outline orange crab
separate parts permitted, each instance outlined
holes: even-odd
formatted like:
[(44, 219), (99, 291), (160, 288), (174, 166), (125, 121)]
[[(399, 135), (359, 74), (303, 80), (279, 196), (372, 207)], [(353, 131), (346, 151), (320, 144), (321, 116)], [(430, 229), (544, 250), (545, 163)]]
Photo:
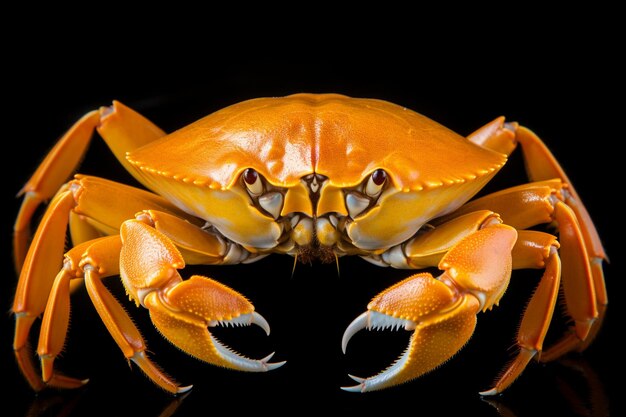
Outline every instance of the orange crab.
[[(344, 255), (357, 255), (377, 265), (416, 270), (438, 266), (442, 274), (417, 273), (377, 295), (343, 335), (343, 350), (354, 333), (362, 329), (404, 328), (412, 333), (408, 348), (394, 364), (376, 376), (356, 379), (357, 385), (343, 389), (363, 392), (389, 387), (420, 376), (449, 359), (468, 341), (474, 331), (477, 314), (498, 304), (506, 290), (513, 268), (539, 268), (545, 271), (523, 315), (517, 338), (519, 353), (484, 396), (499, 393), (509, 386), (533, 358), (546, 361), (588, 346), (601, 325), (607, 303), (602, 264), (606, 257), (593, 223), (568, 178), (542, 141), (526, 128), (497, 119), (465, 138), (410, 110), (381, 100), (356, 99), (334, 94), (299, 94), (281, 98), (261, 98), (232, 105), (168, 135), (137, 113), (118, 102), (85, 115), (58, 142), (23, 189), (24, 200), (15, 225), (14, 241), (16, 265), (21, 271), (13, 308), (16, 319), (14, 352), (27, 381), (38, 391), (48, 385), (67, 388), (82, 386), (85, 381), (63, 376), (52, 365), (64, 344), (68, 326), (71, 288), (83, 280), (96, 310), (126, 358), (136, 363), (155, 384), (172, 393), (188, 391), (169, 378), (148, 358), (143, 338), (122, 306), (101, 282), (106, 276), (119, 275), (131, 300), (149, 310), (152, 321), (166, 339), (192, 356), (215, 365), (246, 371), (269, 371), (285, 363), (249, 359), (220, 344), (209, 330), (214, 325), (259, 325), (269, 334), (269, 325), (244, 296), (214, 280), (198, 275), (184, 281), (178, 271), (188, 264), (220, 264), (251, 263), (273, 253), (287, 254), (302, 260), (332, 261)], [(96, 129), (123, 166), (150, 192), (95, 177), (76, 175), (68, 182)], [(532, 182), (471, 200), (505, 163), (519, 142)], [(567, 310), (574, 323), (570, 332), (545, 352), (543, 347), (561, 285), (561, 276)], [(26, 347), (32, 323), (43, 314), (37, 350), (42, 368), (38, 371)], [(37, 206), (52, 198), (29, 246), (29, 224)], [(547, 223), (555, 223), (560, 237), (528, 228)], [(63, 255), (68, 226), (73, 247)]]

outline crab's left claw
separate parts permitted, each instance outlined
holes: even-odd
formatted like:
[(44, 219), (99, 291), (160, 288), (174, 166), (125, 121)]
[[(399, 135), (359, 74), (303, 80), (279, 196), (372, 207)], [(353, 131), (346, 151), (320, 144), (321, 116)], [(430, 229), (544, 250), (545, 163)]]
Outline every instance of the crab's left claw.
[(517, 237), (515, 229), (502, 225), (494, 225), (471, 234), (462, 240), (442, 258), (438, 268), (444, 271), (436, 280), (429, 272), (414, 275), (380, 293), (368, 304), (368, 311), (356, 318), (345, 331), (342, 343), (344, 354), (349, 341), (355, 333), (364, 328), (369, 329), (403, 328), (413, 332), (408, 347), (395, 363), (379, 374), (368, 378), (351, 377), (359, 384), (342, 389), (355, 392), (365, 392), (391, 387), (421, 376), (445, 362), (464, 346), (474, 332), (477, 312), (490, 308), (499, 301), (508, 284), (511, 270), (511, 251)]

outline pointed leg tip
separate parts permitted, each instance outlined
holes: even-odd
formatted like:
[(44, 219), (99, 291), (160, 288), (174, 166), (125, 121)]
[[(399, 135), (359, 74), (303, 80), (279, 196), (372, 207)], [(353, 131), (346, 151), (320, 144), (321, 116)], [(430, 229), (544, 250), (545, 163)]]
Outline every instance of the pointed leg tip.
[(178, 387), (175, 394), (182, 394), (186, 393), (192, 389), (193, 385), (190, 385), (186, 386)]
[(41, 373), (41, 377), (44, 383), (49, 383), (52, 378), (54, 374), (54, 357), (46, 356), (41, 356), (40, 359)]
[(40, 370), (35, 368), (34, 358), (31, 354), (31, 349), (27, 346), (14, 350), (16, 361), (22, 374), (28, 383), (35, 392), (39, 392), (46, 388), (46, 384), (42, 381)]
[(492, 389), (480, 392), (479, 391), (479, 395), (484, 396), (492, 396), (496, 395), (500, 393), (496, 388), (492, 388)]
[(47, 384), (39, 377), (36, 377), (31, 379), (30, 377), (26, 377), (26, 379), (30, 386), (36, 394), (42, 391), (47, 388)]
[(47, 386), (63, 389), (75, 389), (80, 388), (86, 385), (89, 381), (89, 379), (82, 379), (72, 378), (62, 374), (55, 372), (47, 383)]

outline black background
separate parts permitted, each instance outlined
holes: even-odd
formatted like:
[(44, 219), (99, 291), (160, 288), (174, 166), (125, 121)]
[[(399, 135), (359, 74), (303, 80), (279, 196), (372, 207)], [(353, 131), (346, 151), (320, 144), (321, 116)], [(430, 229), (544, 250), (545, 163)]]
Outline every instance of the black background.
[[(412, 413), (450, 415), (617, 415), (624, 406), (613, 378), (623, 375), (623, 364), (615, 338), (621, 318), (619, 282), (623, 272), (618, 232), (623, 231), (617, 198), (622, 192), (621, 156), (614, 146), (623, 140), (623, 86), (616, 57), (620, 50), (612, 39), (617, 33), (607, 19), (611, 12), (599, 10), (575, 10), (573, 15), (545, 15), (544, 10), (519, 18), (479, 22), (487, 34), (474, 41), (473, 24), (468, 24), (446, 43), (437, 35), (455, 25), (443, 19), (437, 32), (392, 31), (382, 38), (376, 21), (340, 34), (334, 39), (285, 42), (306, 30), (294, 23), (287, 27), (274, 26), (268, 37), (247, 36), (245, 42), (225, 44), (226, 32), (206, 34), (197, 26), (187, 38), (161, 21), (129, 38), (119, 33), (119, 25), (133, 26), (132, 18), (109, 25), (105, 30), (80, 21), (33, 21), (8, 38), (3, 119), (4, 138), (3, 193), (6, 220), (2, 223), (3, 275), (0, 304), (6, 312), (1, 323), (0, 374), (10, 386), (0, 392), (5, 415), (168, 415), (195, 415), (216, 413), (221, 406), (236, 412), (296, 412), (300, 406), (314, 411), (397, 412), (404, 407)], [(289, 361), (283, 368), (266, 374), (246, 374), (223, 370), (193, 360), (165, 342), (152, 327), (146, 311), (126, 306), (148, 341), (152, 357), (183, 384), (195, 384), (191, 393), (178, 401), (154, 387), (135, 366), (131, 371), (82, 290), (73, 297), (71, 326), (66, 348), (57, 366), (72, 376), (92, 378), (86, 388), (72, 392), (48, 391), (36, 396), (18, 373), (11, 349), (13, 319), (9, 313), (16, 280), (10, 256), (11, 226), (20, 202), (13, 198), (57, 137), (85, 112), (118, 98), (169, 132), (229, 104), (260, 96), (277, 96), (300, 92), (339, 92), (350, 96), (381, 98), (418, 111), (465, 135), (500, 115), (527, 125), (542, 137), (568, 172), (592, 215), (613, 263), (605, 268), (611, 303), (604, 328), (588, 352), (545, 366), (533, 363), (510, 389), (489, 403), (476, 394), (490, 384), (515, 351), (511, 348), (521, 312), (540, 275), (540, 271), (516, 271), (500, 307), (479, 316), (477, 332), (462, 352), (438, 370), (399, 388), (363, 395), (341, 392), (339, 386), (352, 384), (346, 373), (369, 376), (384, 368), (400, 354), (408, 339), (406, 333), (365, 333), (354, 336), (346, 356), (339, 350), (343, 330), (365, 307), (373, 295), (408, 275), (408, 271), (381, 269), (358, 259), (340, 259), (340, 276), (333, 265), (298, 265), (292, 277), (292, 258), (272, 256), (250, 266), (188, 268), (183, 274), (201, 273), (218, 279), (247, 295), (273, 327), (267, 339), (259, 329), (218, 329), (220, 338), (238, 351), (258, 358), (276, 349), (275, 359)], [(134, 184), (102, 143), (96, 138), (79, 171)], [(522, 161), (517, 152), (488, 190), (525, 182)], [(119, 298), (124, 299), (120, 283), (114, 277), (106, 283)], [(558, 312), (551, 341), (565, 328)], [(317, 21), (316, 30), (337, 25), (338, 21)], [(36, 29), (35, 41), (23, 41), (28, 28)], [(241, 26), (232, 22), (230, 33)]]

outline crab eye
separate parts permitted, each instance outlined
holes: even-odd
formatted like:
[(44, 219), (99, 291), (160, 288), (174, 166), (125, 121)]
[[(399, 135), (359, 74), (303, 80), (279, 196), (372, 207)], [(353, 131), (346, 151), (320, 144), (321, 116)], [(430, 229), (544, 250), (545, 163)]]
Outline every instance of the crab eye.
[(371, 197), (375, 197), (379, 195), (383, 188), (386, 182), (387, 178), (387, 173), (382, 169), (377, 169), (371, 174), (365, 187), (365, 194)]
[(263, 185), (260, 177), (258, 173), (252, 168), (247, 168), (243, 173), (242, 177), (245, 184), (249, 192), (254, 195), (258, 195), (262, 194), (263, 190)]

